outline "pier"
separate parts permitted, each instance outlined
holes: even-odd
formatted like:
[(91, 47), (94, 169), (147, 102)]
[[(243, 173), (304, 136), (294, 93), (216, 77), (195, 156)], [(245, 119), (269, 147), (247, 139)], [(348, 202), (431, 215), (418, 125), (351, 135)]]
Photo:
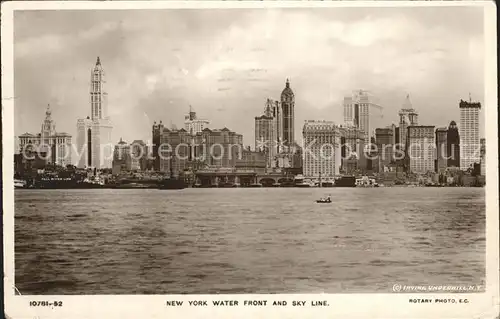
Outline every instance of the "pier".
[(293, 182), (293, 177), (288, 177), (281, 173), (271, 173), (259, 172), (255, 170), (249, 169), (223, 168), (217, 168), (215, 169), (208, 169), (198, 170), (195, 174), (196, 180), (196, 184), (202, 187), (216, 187), (222, 183), (227, 184), (246, 186), (254, 184), (260, 184), (263, 186), (270, 186), (281, 183), (288, 182)]

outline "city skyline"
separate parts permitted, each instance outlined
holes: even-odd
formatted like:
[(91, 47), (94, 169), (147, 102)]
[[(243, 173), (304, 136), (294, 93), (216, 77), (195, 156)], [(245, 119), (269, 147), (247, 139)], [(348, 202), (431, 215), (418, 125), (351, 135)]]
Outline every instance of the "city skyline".
[[(322, 118), (342, 124), (342, 99), (354, 89), (365, 89), (374, 93), (383, 109), (383, 127), (398, 122), (398, 113), (408, 93), (411, 97), (413, 106), (419, 111), (419, 122), (425, 125), (447, 126), (451, 120), (459, 121), (458, 102), (471, 94), (474, 100), (483, 102), (483, 59), (482, 12), (480, 8), (338, 8), (319, 11), (312, 9), (231, 10), (231, 14), (218, 10), (199, 12), (176, 10), (136, 12), (111, 11), (107, 12), (67, 12), (59, 17), (57, 12), (16, 12), (15, 65), (16, 79), (15, 135), (33, 131), (43, 118), (44, 107), (50, 102), (58, 128), (76, 137), (76, 129), (67, 118), (69, 113), (77, 119), (88, 115), (90, 107), (88, 98), (89, 86), (88, 71), (99, 55), (106, 73), (109, 98), (109, 111), (114, 127), (112, 141), (150, 139), (150, 129), (155, 119), (181, 127), (190, 104), (201, 117), (211, 121), (210, 128), (227, 127), (243, 135), (245, 145), (252, 145), (254, 140), (254, 116), (259, 115), (268, 98), (278, 99), (288, 77), (295, 96), (295, 137), (300, 144), (302, 124), (307, 120)], [(158, 31), (155, 27), (183, 20), (180, 32)], [(390, 19), (399, 19), (405, 31), (400, 33), (391, 27)], [(164, 39), (154, 50), (143, 50), (140, 45)], [(38, 21), (37, 17), (45, 22), (39, 28), (27, 27), (23, 21)], [(55, 44), (41, 50), (30, 50), (42, 40)], [(243, 37), (245, 28), (255, 29), (260, 38)], [(322, 29), (326, 32), (323, 40), (319, 32), (308, 34), (300, 28)], [(74, 27), (62, 29), (57, 27), (69, 19), (75, 20)], [(368, 43), (357, 42), (356, 33)], [(137, 19), (133, 27), (126, 22), (131, 19)], [(483, 115), (480, 136), (484, 137)], [(308, 45), (319, 50), (305, 51)], [(41, 118), (25, 115), (39, 113)], [(35, 38), (39, 32), (43, 32), (43, 38)], [(437, 114), (432, 111), (439, 107), (442, 111)]]

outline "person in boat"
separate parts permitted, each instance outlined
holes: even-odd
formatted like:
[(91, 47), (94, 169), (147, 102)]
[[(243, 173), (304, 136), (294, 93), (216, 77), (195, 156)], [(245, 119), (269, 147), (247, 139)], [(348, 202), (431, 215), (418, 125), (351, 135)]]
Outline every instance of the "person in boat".
[(325, 202), (329, 203), (331, 202), (331, 198), (329, 194), (329, 196), (325, 198), (320, 198), (320, 202)]

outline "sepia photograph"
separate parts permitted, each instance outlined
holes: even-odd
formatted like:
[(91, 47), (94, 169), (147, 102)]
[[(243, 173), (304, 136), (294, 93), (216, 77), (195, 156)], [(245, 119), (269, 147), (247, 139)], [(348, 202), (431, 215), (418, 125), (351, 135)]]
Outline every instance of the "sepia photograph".
[[(497, 85), (488, 74), (496, 60), (487, 44), (496, 42), (494, 5), (484, 2), (443, 5), (415, 5), (333, 4), (227, 4), (216, 1), (199, 7), (181, 2), (156, 8), (103, 3), (102, 8), (57, 6), (11, 9), (9, 61), (2, 56), (2, 82), (5, 86), (4, 64), (10, 63), (12, 91), (2, 92), (3, 143), (12, 143), (4, 152), (4, 195), (4, 205), (5, 291), (16, 296), (30, 296), (26, 309), (62, 308), (65, 299), (52, 296), (178, 295), (161, 301), (163, 307), (200, 305), (249, 307), (296, 306), (328, 308), (338, 294), (361, 298), (376, 294), (404, 296), (401, 307), (419, 303), (455, 303), (454, 312), (467, 305), (462, 296), (492, 296), (491, 311), (498, 303), (498, 272), (488, 275), (488, 262), (498, 260), (498, 233), (498, 157), (496, 128)], [(331, 296), (312, 300), (285, 297), (298, 294)], [(264, 296), (284, 295), (282, 305)], [(232, 297), (224, 299), (199, 299), (196, 295)], [(493, 11), (493, 24), (486, 16)]]

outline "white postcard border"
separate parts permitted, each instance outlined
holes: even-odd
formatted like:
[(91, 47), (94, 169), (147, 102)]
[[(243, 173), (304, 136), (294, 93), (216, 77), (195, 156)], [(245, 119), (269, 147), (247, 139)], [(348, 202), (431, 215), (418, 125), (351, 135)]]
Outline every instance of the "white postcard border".
[[(447, 318), (495, 318), (499, 312), (499, 284), (498, 263), (499, 253), (498, 230), (498, 175), (497, 120), (496, 10), (494, 2), (484, 1), (450, 1), (444, 2), (382, 1), (378, 2), (354, 1), (325, 2), (307, 1), (241, 1), (237, 2), (221, 1), (188, 1), (86, 2), (80, 1), (56, 2), (26, 1), (26, 2), (2, 2), (2, 97), (3, 143), (4, 261), (5, 314), (10, 318), (165, 318), (173, 317), (196, 318), (204, 317), (231, 318), (277, 317), (282, 318)], [(487, 223), (486, 227), (487, 249), (486, 260), (487, 287), (485, 293), (464, 294), (335, 294), (211, 295), (98, 295), (66, 296), (15, 296), (14, 281), (14, 197), (13, 177), (14, 131), (14, 80), (13, 14), (14, 10), (61, 10), (104, 9), (109, 10), (128, 9), (207, 8), (273, 8), (312, 7), (383, 7), (406, 6), (483, 6), (485, 29), (485, 71), (486, 156), (488, 171), (486, 178), (486, 209)], [(188, 300), (222, 300), (239, 300), (240, 306), (232, 307), (211, 306), (205, 307), (186, 306)], [(467, 299), (469, 303), (455, 304), (412, 304), (407, 301), (411, 298)], [(63, 301), (64, 306), (60, 308), (30, 307), (29, 300)], [(328, 301), (329, 307), (290, 307), (293, 300), (304, 300), (308, 306), (311, 301)], [(244, 300), (267, 300), (268, 307), (242, 306)], [(184, 300), (184, 307), (168, 307), (164, 305), (167, 300)], [(288, 302), (289, 306), (269, 306), (275, 300)]]

